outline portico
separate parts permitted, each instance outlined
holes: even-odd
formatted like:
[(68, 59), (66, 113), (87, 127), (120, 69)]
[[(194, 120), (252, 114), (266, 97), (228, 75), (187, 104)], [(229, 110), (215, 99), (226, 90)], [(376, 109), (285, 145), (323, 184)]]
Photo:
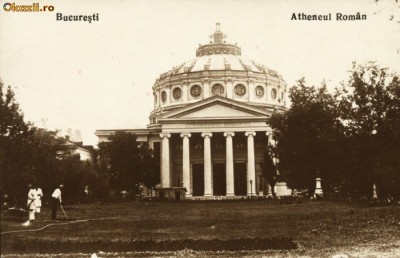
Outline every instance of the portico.
[[(221, 160), (215, 159), (212, 158), (211, 144), (213, 132), (205, 132), (200, 134), (204, 139), (203, 147), (204, 153), (203, 159), (204, 175), (204, 196), (207, 197), (217, 195), (222, 195), (230, 197), (239, 195), (235, 192), (234, 161), (233, 157), (234, 149), (232, 143), (232, 138), (233, 132), (227, 132), (222, 134), (226, 137), (226, 146), (225, 144), (226, 158), (224, 161), (226, 179), (225, 180), (226, 192), (222, 194), (214, 194), (213, 189), (213, 164), (219, 164)], [(192, 164), (197, 164), (191, 161), (190, 156), (190, 145), (189, 140), (191, 133), (181, 133), (182, 141), (182, 186), (187, 188), (186, 197), (193, 197), (193, 185)], [(247, 139), (247, 160), (240, 159), (241, 163), (246, 163), (247, 170), (246, 173), (247, 196), (256, 195), (256, 180), (255, 161), (254, 138), (257, 132), (245, 132)], [(162, 142), (161, 177), (162, 187), (167, 187), (180, 186), (172, 184), (171, 181), (172, 173), (175, 173), (171, 169), (170, 163), (171, 157), (170, 151), (169, 134), (163, 134), (159, 135), (163, 138)]]
[[(269, 130), (265, 122), (270, 112), (247, 104), (216, 96), (200, 102), (194, 103), (184, 108), (169, 112), (161, 116), (158, 120), (161, 126), (161, 186), (166, 188), (171, 187), (186, 187), (186, 198), (197, 196), (202, 197), (224, 196), (228, 197), (257, 195), (262, 185), (258, 180), (256, 174), (261, 174), (261, 165), (263, 161), (263, 156), (268, 139), (265, 133)], [(231, 111), (235, 113), (234, 117), (230, 115)]]

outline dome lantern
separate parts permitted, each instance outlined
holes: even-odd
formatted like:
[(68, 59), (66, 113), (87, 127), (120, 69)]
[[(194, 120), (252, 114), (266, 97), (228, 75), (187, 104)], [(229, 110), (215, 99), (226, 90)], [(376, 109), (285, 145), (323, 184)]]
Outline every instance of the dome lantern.
[(235, 45), (225, 43), (224, 39), (227, 37), (220, 29), (220, 23), (216, 23), (216, 31), (209, 37), (214, 40), (211, 43), (204, 45), (201, 46), (197, 49), (196, 54), (197, 57), (207, 55), (220, 54), (241, 55), (241, 48)]
[(212, 43), (216, 44), (220, 44), (223, 43), (223, 39), (227, 37), (225, 34), (224, 35), (220, 29), (220, 23), (216, 23), (216, 30), (210, 37), (215, 41)]

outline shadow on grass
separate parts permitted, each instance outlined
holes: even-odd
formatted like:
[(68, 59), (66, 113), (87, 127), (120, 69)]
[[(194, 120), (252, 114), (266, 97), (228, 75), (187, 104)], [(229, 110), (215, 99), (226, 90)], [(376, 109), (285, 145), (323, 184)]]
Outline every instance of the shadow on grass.
[(100, 250), (107, 252), (151, 251), (161, 252), (164, 251), (177, 251), (187, 249), (198, 251), (225, 251), (258, 250), (290, 250), (297, 249), (297, 244), (290, 238), (275, 238), (263, 239), (243, 238), (245, 239), (221, 240), (216, 239), (210, 240), (192, 240), (188, 239), (184, 240), (152, 241), (129, 241), (125, 242), (121, 241), (113, 242), (98, 241), (88, 242), (66, 241), (41, 241), (37, 240), (19, 241), (13, 243), (10, 250), (2, 250), (6, 253), (44, 253), (91, 252)]

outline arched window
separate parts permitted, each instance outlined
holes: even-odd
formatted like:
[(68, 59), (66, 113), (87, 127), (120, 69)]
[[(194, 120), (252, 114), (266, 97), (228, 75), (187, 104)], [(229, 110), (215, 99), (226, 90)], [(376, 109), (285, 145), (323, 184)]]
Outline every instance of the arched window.
[(167, 99), (167, 93), (164, 91), (162, 91), (161, 96), (162, 103), (165, 103)]
[(271, 98), (275, 100), (277, 97), (277, 90), (276, 89), (272, 89), (271, 92)]

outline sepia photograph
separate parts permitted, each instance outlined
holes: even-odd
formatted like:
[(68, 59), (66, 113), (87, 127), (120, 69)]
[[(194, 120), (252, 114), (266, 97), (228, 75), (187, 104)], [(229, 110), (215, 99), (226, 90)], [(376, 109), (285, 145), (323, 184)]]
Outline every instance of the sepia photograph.
[(0, 155), (1, 257), (326, 257), (339, 258), (362, 257), (400, 257), (400, 0), (340, 0), (336, 1), (298, 0), (203, 0), (99, 0), (95, 1), (59, 0), (1, 0), (0, 19)]

